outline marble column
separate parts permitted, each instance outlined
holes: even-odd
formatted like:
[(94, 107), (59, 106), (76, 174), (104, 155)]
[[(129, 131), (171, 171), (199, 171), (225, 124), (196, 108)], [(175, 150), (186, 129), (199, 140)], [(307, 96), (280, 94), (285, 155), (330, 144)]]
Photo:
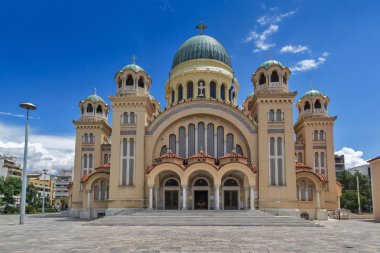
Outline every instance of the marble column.
[(320, 191), (317, 191), (317, 208), (319, 211), (320, 207)]
[(182, 191), (183, 195), (182, 200), (183, 201), (182, 210), (187, 210), (187, 185), (183, 185), (182, 187)]
[(153, 187), (149, 187), (149, 209), (153, 209)]
[(245, 198), (244, 201), (244, 209), (247, 210), (249, 209), (248, 205), (248, 201), (249, 197), (248, 198), (249, 192), (249, 188), (245, 188), (245, 192), (244, 197)]
[(158, 188), (156, 188), (154, 189), (155, 195), (155, 209), (159, 209), (159, 198), (158, 200), (159, 193)]
[(90, 210), (91, 202), (91, 191), (87, 191), (87, 209)]
[(220, 196), (219, 191), (220, 187), (219, 185), (215, 185), (215, 197), (214, 195), (215, 203), (215, 210), (220, 210), (220, 203), (219, 194)]
[(250, 187), (250, 210), (255, 210), (254, 201), (254, 188), (252, 187)]

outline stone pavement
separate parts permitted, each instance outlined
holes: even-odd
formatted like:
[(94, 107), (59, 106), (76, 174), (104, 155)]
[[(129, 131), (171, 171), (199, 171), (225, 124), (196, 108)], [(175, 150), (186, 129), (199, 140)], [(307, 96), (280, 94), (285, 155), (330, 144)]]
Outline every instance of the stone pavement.
[(17, 225), (19, 216), (13, 215), (0, 215), (0, 252), (116, 252), (263, 252), (380, 252), (380, 223), (362, 220), (334, 221), (319, 222), (324, 227), (266, 227), (254, 226), (250, 227), (198, 226), (180, 226), (170, 227), (156, 226), (152, 227), (146, 226), (82, 226), (89, 221), (78, 220), (56, 216), (27, 215), (25, 226)]

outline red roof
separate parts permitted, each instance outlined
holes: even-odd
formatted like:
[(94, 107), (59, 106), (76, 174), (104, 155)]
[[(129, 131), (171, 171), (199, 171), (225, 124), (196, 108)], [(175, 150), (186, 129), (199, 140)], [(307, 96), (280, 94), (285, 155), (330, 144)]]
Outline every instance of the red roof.
[(296, 169), (299, 170), (306, 170), (304, 169), (308, 170), (312, 170), (312, 168), (304, 164), (297, 161), (296, 162)]
[(110, 169), (110, 165), (111, 167), (110, 163), (105, 163), (107, 164), (104, 164), (97, 168), (95, 168), (96, 170), (101, 169)]
[(189, 157), (190, 158), (214, 158), (208, 154), (207, 153), (201, 152), (202, 153), (195, 154)]
[(174, 153), (165, 153), (167, 154), (163, 154), (160, 158), (172, 158), (183, 159), (183, 158)]
[(221, 157), (220, 159), (227, 158), (246, 158), (241, 155), (235, 152), (231, 152), (229, 153), (228, 153)]
[(83, 176), (82, 175), (81, 182), (85, 182), (92, 176), (99, 173), (104, 173), (109, 174), (110, 172), (109, 168), (104, 168), (99, 167), (96, 171), (90, 174), (87, 174)]
[(318, 176), (321, 181), (328, 181), (328, 179), (326, 175), (318, 173), (313, 173), (316, 174)]

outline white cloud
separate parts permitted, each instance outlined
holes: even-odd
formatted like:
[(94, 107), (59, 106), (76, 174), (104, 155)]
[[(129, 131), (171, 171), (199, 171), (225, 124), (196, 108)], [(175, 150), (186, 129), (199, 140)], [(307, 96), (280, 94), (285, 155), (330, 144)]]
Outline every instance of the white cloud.
[[(6, 112), (0, 112), (0, 115), (3, 115), (15, 117), (21, 117), (26, 118), (26, 115), (17, 114)], [(41, 119), (39, 118), (29, 116), (29, 118), (34, 119)]]
[[(297, 12), (297, 10), (293, 10), (286, 13), (282, 13), (277, 15), (267, 15), (261, 16), (256, 20), (261, 26), (265, 26), (265, 25), (277, 23), (281, 22), (283, 18), (289, 17), (293, 15)], [(278, 8), (271, 8), (271, 10), (278, 10)]]
[(307, 59), (300, 61), (294, 66), (289, 69), (294, 72), (301, 71), (306, 71), (318, 68), (321, 65), (326, 61), (326, 56), (327, 58), (328, 54), (327, 52), (324, 52), (321, 57), (319, 57), (316, 59)]
[(306, 46), (300, 45), (291, 46), (293, 45), (289, 45), (282, 47), (280, 50), (281, 53), (302, 53), (309, 50), (310, 49)]
[(368, 163), (363, 159), (363, 152), (361, 151), (355, 151), (354, 149), (346, 147), (344, 147), (340, 150), (335, 152), (336, 155), (344, 155), (345, 163), (345, 168), (348, 169), (358, 166), (363, 165)]
[[(40, 171), (47, 168), (52, 175), (58, 171), (56, 170), (65, 169), (69, 169), (73, 167), (74, 161), (75, 136), (67, 136), (45, 135), (37, 134), (31, 129), (28, 148), (28, 171)], [(8, 125), (0, 122), (0, 155), (8, 155), (16, 157), (18, 162), (21, 164), (23, 163), (24, 145), (24, 128), (18, 126)]]
[(247, 37), (245, 40), (245, 42), (249, 42), (253, 40), (255, 42), (256, 48), (254, 51), (254, 52), (265, 51), (269, 49), (270, 48), (275, 46), (275, 43), (267, 43), (267, 40), (270, 35), (277, 32), (279, 28), (279, 26), (277, 25), (270, 25), (266, 30), (261, 33), (257, 33), (256, 31), (252, 31)]

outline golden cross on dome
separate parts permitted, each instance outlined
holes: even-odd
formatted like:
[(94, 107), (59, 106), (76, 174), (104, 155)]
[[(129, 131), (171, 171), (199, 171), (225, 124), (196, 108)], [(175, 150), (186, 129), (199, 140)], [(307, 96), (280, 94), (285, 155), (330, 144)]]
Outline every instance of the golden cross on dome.
[(201, 21), (199, 25), (196, 26), (196, 28), (200, 30), (200, 34), (203, 35), (204, 34), (204, 30), (208, 27), (205, 25), (204, 25), (202, 21)]
[(138, 58), (134, 55), (130, 58), (132, 59), (132, 63), (135, 64), (136, 64), (136, 59)]

